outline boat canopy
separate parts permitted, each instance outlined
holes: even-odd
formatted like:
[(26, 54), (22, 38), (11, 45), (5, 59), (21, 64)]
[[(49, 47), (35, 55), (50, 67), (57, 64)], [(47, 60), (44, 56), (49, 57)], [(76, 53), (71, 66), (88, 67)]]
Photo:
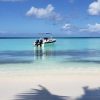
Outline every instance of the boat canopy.
[(52, 33), (39, 33), (40, 34), (40, 38), (43, 37), (41, 38), (48, 37), (52, 37)]

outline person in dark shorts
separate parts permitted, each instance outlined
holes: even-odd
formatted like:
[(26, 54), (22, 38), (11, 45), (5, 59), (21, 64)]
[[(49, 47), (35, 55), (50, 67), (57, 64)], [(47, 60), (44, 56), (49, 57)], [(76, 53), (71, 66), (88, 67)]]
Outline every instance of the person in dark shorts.
[(38, 48), (39, 42), (39, 40), (36, 40), (35, 44)]
[(42, 47), (43, 42), (42, 38), (39, 43), (40, 47)]

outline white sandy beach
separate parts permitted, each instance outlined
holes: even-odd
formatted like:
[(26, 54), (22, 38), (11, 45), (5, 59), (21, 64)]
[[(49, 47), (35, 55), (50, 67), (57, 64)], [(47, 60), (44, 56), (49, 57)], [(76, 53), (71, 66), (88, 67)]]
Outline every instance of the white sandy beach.
[[(51, 93), (63, 96), (70, 96), (74, 98), (81, 96), (83, 93), (84, 95), (83, 87), (87, 86), (90, 88), (95, 88), (100, 87), (100, 68), (96, 67), (98, 65), (93, 64), (87, 65), (78, 64), (78, 65), (73, 65), (74, 67), (77, 66), (77, 68), (73, 68), (70, 64), (64, 66), (69, 67), (67, 68), (59, 68), (62, 65), (52, 64), (48, 66), (58, 66), (56, 68), (58, 67), (58, 69), (54, 69), (52, 68), (48, 70), (45, 67), (49, 65), (43, 64), (37, 65), (37, 69), (32, 69), (33, 65), (34, 64), (24, 64), (26, 65), (20, 64), (16, 65), (12, 64), (13, 65), (8, 64), (10, 65), (0, 65), (0, 100), (11, 100), (15, 99), (17, 94), (29, 91), (32, 89), (40, 88), (37, 86), (40, 85), (41, 85), (47, 88)], [(40, 65), (41, 69), (38, 68)], [(41, 68), (43, 67), (44, 69)], [(84, 67), (85, 65), (85, 69)], [(86, 68), (87, 66), (87, 70)], [(35, 64), (34, 65), (35, 67)], [(79, 69), (78, 67), (79, 66)], [(83, 67), (80, 67), (81, 66)], [(24, 67), (26, 68), (23, 68)]]

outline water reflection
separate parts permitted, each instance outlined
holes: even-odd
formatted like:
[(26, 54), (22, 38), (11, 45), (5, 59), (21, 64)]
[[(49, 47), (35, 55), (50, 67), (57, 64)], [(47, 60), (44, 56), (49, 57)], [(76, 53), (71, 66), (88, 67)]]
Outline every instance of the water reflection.
[(15, 63), (13, 64), (24, 63), (33, 63), (33, 62), (38, 60), (41, 61), (45, 59), (45, 60), (51, 58), (49, 59), (53, 59), (57, 60), (56, 59), (59, 61), (60, 59), (62, 62), (63, 63), (68, 62), (72, 62), (87, 63), (95, 63), (100, 64), (100, 50), (90, 50), (92, 49), (88, 50), (87, 49), (81, 50), (56, 50), (55, 45), (51, 45), (49, 46), (40, 47), (38, 48), (39, 47), (34, 47), (34, 49), (33, 50), (19, 51), (1, 51), (0, 54), (0, 58), (3, 58), (1, 59), (0, 60), (0, 64), (10, 64)]
[[(42, 60), (54, 55), (54, 45), (52, 44), (50, 45), (48, 45), (44, 46), (44, 45), (41, 47), (34, 47), (34, 60)], [(49, 48), (49, 46), (50, 46), (50, 47)]]
[(100, 64), (100, 50), (86, 50), (88, 49), (84, 50), (57, 50), (52, 46), (49, 48), (45, 47), (37, 48), (34, 49), (34, 60), (41, 60), (51, 58), (56, 59), (58, 56), (64, 60), (61, 62), (72, 62), (87, 63), (95, 63)]
[(34, 60), (39, 60), (44, 59), (45, 55), (44, 54), (45, 50), (44, 52), (44, 46), (42, 47), (34, 47)]

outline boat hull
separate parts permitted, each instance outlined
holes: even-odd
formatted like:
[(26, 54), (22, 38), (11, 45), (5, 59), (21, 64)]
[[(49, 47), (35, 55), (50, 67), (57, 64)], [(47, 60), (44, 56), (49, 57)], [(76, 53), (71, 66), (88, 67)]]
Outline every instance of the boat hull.
[[(56, 39), (51, 39), (53, 40), (43, 40), (43, 44), (42, 42), (43, 46), (45, 44), (51, 44), (56, 42)], [(33, 45), (38, 46), (40, 45), (40, 43), (36, 44), (36, 42), (34, 42)]]
[(54, 41), (48, 41), (43, 44), (53, 43), (57, 41), (56, 40), (52, 40)]

